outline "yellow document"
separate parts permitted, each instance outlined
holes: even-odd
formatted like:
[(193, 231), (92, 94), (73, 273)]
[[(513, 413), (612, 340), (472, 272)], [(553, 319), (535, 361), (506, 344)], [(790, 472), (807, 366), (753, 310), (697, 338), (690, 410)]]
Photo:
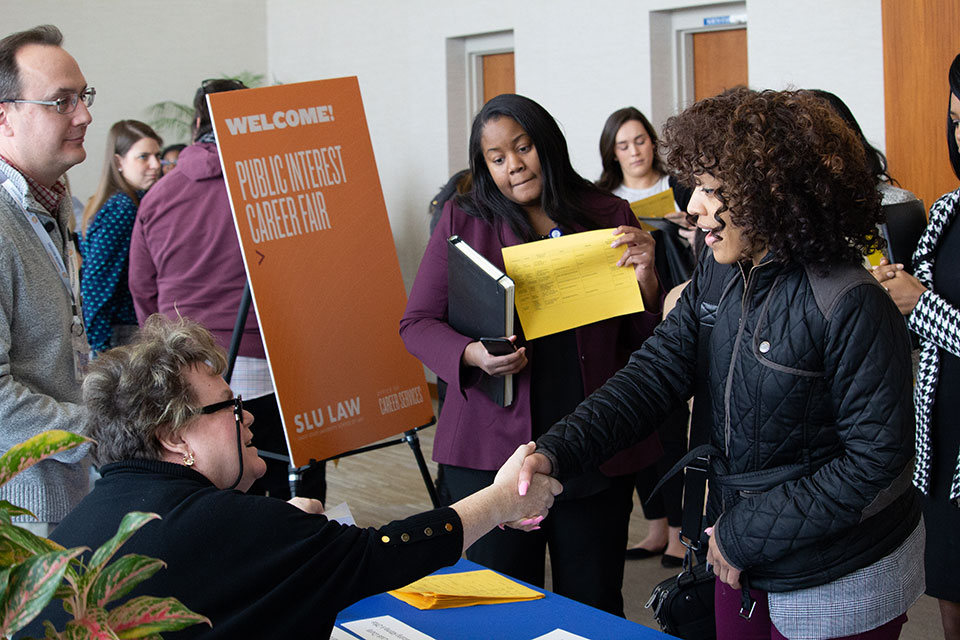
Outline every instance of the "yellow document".
[(676, 212), (673, 189), (669, 187), (667, 190), (649, 197), (630, 203), (631, 208), (637, 218), (642, 221), (645, 218), (661, 218), (668, 213)]
[(544, 594), (524, 586), (508, 578), (489, 570), (479, 570), (467, 572), (432, 575), (418, 580), (402, 588), (387, 593), (419, 609), (434, 609), (471, 606), (481, 604), (492, 604), (525, 601), (543, 598)]
[(534, 339), (616, 316), (642, 311), (643, 305), (634, 269), (630, 266), (617, 267), (616, 263), (626, 249), (622, 245), (612, 249), (613, 229), (601, 229), (502, 248), (507, 275), (515, 282), (515, 304), (526, 339)]

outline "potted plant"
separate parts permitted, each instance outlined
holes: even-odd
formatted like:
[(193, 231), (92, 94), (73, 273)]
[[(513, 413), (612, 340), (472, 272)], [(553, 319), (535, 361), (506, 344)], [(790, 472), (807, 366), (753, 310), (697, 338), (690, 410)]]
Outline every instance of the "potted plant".
[[(202, 622), (210, 623), (209, 619), (191, 611), (175, 598), (141, 596), (116, 604), (136, 586), (166, 565), (160, 560), (136, 554), (124, 555), (111, 562), (120, 548), (140, 527), (159, 516), (151, 513), (131, 512), (124, 517), (116, 534), (87, 558), (82, 555), (90, 549), (83, 547), (66, 549), (51, 540), (38, 536), (12, 523), (13, 516), (34, 514), (6, 501), (0, 501), (0, 638), (9, 638), (37, 617), (53, 598), (62, 599), (64, 608), (73, 617), (60, 632), (48, 622), (44, 622), (47, 639), (102, 638), (161, 638), (160, 632), (178, 630)], [(7, 451), (0, 459), (0, 486), (6, 484), (14, 475), (47, 457), (89, 441), (86, 437), (64, 431), (55, 430), (41, 433)]]

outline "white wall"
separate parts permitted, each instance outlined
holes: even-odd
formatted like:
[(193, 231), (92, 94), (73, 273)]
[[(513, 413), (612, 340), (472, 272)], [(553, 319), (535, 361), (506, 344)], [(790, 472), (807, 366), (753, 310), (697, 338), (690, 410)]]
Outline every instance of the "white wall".
[(64, 48), (76, 58), (89, 85), (97, 88), (97, 99), (91, 110), (93, 120), (85, 140), (87, 160), (69, 171), (73, 193), (84, 201), (93, 193), (103, 166), (107, 131), (115, 121), (128, 118), (148, 120), (147, 106), (166, 99), (189, 104), (202, 79), (244, 71), (266, 73), (266, 0), (92, 0), (68, 2), (61, 0), (0, 0), (0, 13), (3, 17), (3, 35), (45, 23), (57, 25), (64, 34)]
[[(664, 113), (652, 114), (651, 76), (662, 72), (663, 46), (651, 51), (651, 14), (701, 4), (682, 0), (533, 0), (509, 4), (487, 0), (361, 0), (350, 2), (327, 0), (87, 0), (83, 2), (0, 0), (5, 33), (47, 22), (57, 24), (65, 33), (65, 48), (75, 56), (98, 96), (86, 142), (88, 161), (70, 171), (75, 193), (83, 199), (90, 195), (101, 170), (106, 130), (117, 119), (147, 117), (146, 106), (161, 100), (189, 102), (200, 79), (245, 71), (267, 74), (270, 81), (293, 82), (357, 74), (404, 278), (410, 287), (427, 239), (427, 203), (448, 176), (449, 166), (465, 166), (466, 158), (448, 158), (446, 39), (512, 29), (514, 35), (517, 91), (538, 100), (556, 117), (565, 131), (575, 167), (588, 179), (599, 176), (597, 144), (602, 123), (610, 112), (629, 103), (652, 115), (658, 127)], [(750, 83), (754, 88), (816, 87), (834, 91), (848, 103), (871, 141), (884, 148), (881, 0), (747, 0)]]
[(877, 0), (807, 0), (800, 2), (759, 0), (749, 3), (748, 58), (751, 87), (782, 89), (790, 87), (823, 89), (838, 94), (850, 108), (868, 139), (878, 148), (885, 149), (885, 133), (881, 2)]
[[(427, 237), (427, 203), (447, 177), (449, 166), (465, 166), (466, 158), (447, 158), (446, 38), (513, 29), (515, 49), (516, 91), (540, 102), (559, 120), (567, 138), (574, 164), (584, 176), (593, 179), (599, 175), (598, 138), (607, 114), (629, 103), (649, 113), (651, 106), (651, 65), (662, 56), (650, 47), (650, 13), (702, 4), (677, 0), (528, 0), (521, 2), (426, 0), (340, 2), (305, 0), (267, 0), (267, 49), (270, 74), (287, 83), (347, 75), (358, 75), (384, 193), (406, 284), (411, 286)], [(849, 103), (869, 139), (882, 147), (884, 126), (880, 0), (816, 1), (780, 0), (747, 0), (750, 83), (754, 88), (817, 87), (836, 92)]]

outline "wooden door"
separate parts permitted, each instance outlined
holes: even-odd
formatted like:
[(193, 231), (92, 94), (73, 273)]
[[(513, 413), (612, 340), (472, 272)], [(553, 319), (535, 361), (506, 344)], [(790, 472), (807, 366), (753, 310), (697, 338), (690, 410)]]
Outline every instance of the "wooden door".
[(953, 59), (960, 51), (960, 5), (954, 0), (882, 0), (886, 151), (890, 174), (902, 187), (911, 191), (924, 201), (927, 208), (941, 195), (957, 188), (957, 178), (950, 167), (946, 136), (946, 124), (949, 98), (948, 69)]
[(698, 100), (715, 95), (728, 88), (748, 84), (748, 73), (746, 28), (693, 33), (694, 87), (694, 99)]
[(506, 93), (515, 93), (514, 52), (505, 53), (482, 55), (483, 103), (498, 95)]

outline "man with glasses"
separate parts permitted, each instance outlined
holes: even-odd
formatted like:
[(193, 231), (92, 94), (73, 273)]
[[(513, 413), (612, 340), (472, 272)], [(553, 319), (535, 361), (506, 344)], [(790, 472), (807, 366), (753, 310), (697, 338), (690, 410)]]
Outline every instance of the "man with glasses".
[[(80, 303), (76, 248), (67, 224), (73, 209), (63, 174), (86, 157), (83, 143), (96, 90), (88, 86), (74, 58), (61, 48), (62, 33), (48, 24), (0, 39), (0, 211), (0, 452), (47, 429), (81, 430), (83, 417), (80, 401), (80, 382), (88, 353)], [(81, 500), (89, 486), (85, 447), (43, 461), (20, 474), (0, 490), (0, 497), (32, 511), (39, 521), (30, 527), (43, 536)]]
[[(182, 316), (203, 324), (224, 348), (229, 347), (247, 279), (219, 157), (216, 138), (207, 104), (207, 94), (247, 89), (243, 83), (234, 79), (219, 78), (203, 81), (195, 94), (194, 143), (182, 150), (177, 161), (177, 169), (164, 177), (141, 200), (133, 230), (130, 249), (129, 286), (140, 325), (153, 313), (160, 313), (172, 319)], [(253, 444), (265, 455), (287, 454), (282, 424), (255, 311), (251, 308), (246, 321), (230, 383), (235, 394), (242, 395), (249, 411), (258, 416)], [(267, 474), (255, 483), (249, 492), (289, 499), (288, 465), (285, 460), (267, 458)], [(323, 465), (314, 465), (299, 477), (298, 495), (322, 500), (325, 496), (325, 476)]]

